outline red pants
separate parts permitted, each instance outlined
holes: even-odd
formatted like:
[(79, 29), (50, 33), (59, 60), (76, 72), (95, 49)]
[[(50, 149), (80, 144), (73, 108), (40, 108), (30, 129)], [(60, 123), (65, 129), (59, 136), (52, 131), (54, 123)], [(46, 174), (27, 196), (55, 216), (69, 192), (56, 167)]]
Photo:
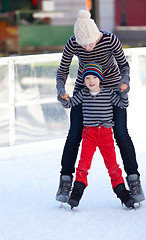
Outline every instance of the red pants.
[(83, 131), (82, 140), (82, 147), (79, 164), (76, 170), (76, 177), (75, 181), (78, 181), (84, 183), (87, 187), (88, 183), (87, 180), (88, 170), (89, 170), (91, 166), (91, 162), (97, 146), (98, 146), (99, 149), (102, 155), (111, 180), (112, 187), (113, 189), (119, 184), (124, 183), (124, 180), (122, 176), (122, 171), (117, 163), (116, 158), (114, 143), (112, 129), (110, 128), (106, 128), (102, 126), (98, 127), (87, 127), (85, 126)]

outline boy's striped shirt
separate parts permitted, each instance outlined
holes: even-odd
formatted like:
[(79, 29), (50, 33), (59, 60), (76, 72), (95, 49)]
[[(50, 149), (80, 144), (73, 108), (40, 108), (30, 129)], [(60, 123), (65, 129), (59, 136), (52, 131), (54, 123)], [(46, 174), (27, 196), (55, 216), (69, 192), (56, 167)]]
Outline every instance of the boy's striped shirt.
[(112, 90), (108, 88), (102, 88), (102, 90), (94, 96), (90, 93), (87, 87), (84, 87), (82, 90), (77, 93), (74, 97), (70, 98), (70, 103), (68, 100), (66, 106), (67, 107), (69, 107), (77, 105), (81, 103), (82, 103), (83, 121), (84, 126), (88, 126), (92, 127), (101, 125), (106, 127), (110, 127), (114, 125), (113, 118), (113, 105), (115, 105), (122, 108), (127, 108), (128, 106), (128, 98), (127, 94), (122, 97)]

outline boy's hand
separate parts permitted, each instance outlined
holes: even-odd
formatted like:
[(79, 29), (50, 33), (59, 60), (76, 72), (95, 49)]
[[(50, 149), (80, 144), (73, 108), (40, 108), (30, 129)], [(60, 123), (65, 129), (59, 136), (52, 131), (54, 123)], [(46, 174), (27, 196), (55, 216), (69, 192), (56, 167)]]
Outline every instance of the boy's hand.
[(128, 75), (124, 75), (126, 76), (122, 76), (124, 77), (122, 78), (121, 79), (118, 86), (118, 90), (121, 94), (125, 94), (129, 92), (130, 88), (129, 81), (130, 79)]
[(71, 107), (71, 104), (68, 97), (69, 97), (69, 94), (65, 93), (65, 94), (63, 97), (61, 93), (57, 98), (59, 102), (60, 101), (64, 108), (68, 108)]
[(63, 96), (61, 92), (60, 96), (61, 98), (67, 101), (69, 101), (69, 97), (68, 99), (69, 95), (69, 94), (65, 92), (65, 94)]
[(120, 92), (122, 92), (126, 90), (127, 90), (128, 86), (126, 83), (123, 83), (120, 87)]

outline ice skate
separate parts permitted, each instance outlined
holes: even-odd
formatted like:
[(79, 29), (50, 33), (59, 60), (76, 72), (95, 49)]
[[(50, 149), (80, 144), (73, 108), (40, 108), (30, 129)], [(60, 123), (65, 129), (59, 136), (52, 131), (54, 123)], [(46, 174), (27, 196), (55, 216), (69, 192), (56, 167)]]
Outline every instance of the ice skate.
[(75, 181), (74, 184), (74, 186), (72, 190), (71, 194), (69, 198), (68, 203), (71, 207), (71, 209), (78, 206), (79, 204), (79, 202), (83, 194), (84, 190), (86, 186), (85, 184), (77, 181)]
[(135, 210), (134, 204), (135, 202), (133, 197), (132, 196), (131, 192), (125, 188), (125, 186), (123, 183), (118, 185), (114, 188), (114, 191), (119, 199), (121, 200), (122, 204), (123, 204), (128, 208), (134, 208)]
[(126, 177), (127, 183), (131, 192), (132, 196), (134, 199), (135, 203), (139, 203), (144, 200), (145, 200), (145, 197), (141, 186), (140, 177), (136, 174), (132, 174)]
[(56, 196), (56, 200), (62, 203), (67, 203), (69, 198), (70, 193), (72, 184), (72, 178), (70, 176), (66, 175), (62, 175), (60, 178), (60, 181), (58, 190)]

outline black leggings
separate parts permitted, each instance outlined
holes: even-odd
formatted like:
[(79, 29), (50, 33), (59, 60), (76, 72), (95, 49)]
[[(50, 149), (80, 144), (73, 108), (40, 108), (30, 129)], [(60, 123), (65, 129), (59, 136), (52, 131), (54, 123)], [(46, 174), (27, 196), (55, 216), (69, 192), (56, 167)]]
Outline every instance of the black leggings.
[[(70, 175), (72, 178), (72, 173), (76, 172), (75, 171), (75, 164), (77, 157), (78, 151), (82, 137), (83, 123), (82, 109), (82, 105), (80, 104), (76, 106), (71, 108), (70, 119), (70, 127), (69, 131), (64, 148), (61, 163), (62, 167), (61, 171), (61, 175)], [(114, 119), (115, 125), (113, 128), (114, 136), (117, 144), (120, 150), (121, 155), (123, 162), (125, 171), (127, 175), (134, 174), (136, 174), (135, 173), (139, 175), (137, 162), (136, 161), (136, 156), (134, 147), (131, 139), (128, 133), (127, 126), (127, 116), (126, 109), (122, 109), (118, 107), (114, 106)]]

